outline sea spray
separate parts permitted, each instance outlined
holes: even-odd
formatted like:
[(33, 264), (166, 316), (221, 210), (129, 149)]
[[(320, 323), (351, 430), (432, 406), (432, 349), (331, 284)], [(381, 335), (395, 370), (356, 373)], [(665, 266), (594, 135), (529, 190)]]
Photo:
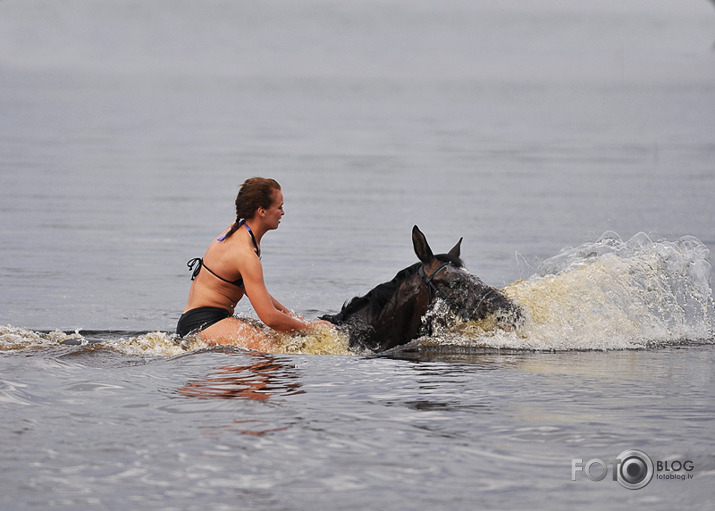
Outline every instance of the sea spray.
[(0, 325), (0, 351), (9, 351), (27, 349), (42, 349), (52, 346), (56, 346), (61, 343), (70, 341), (78, 344), (82, 343), (82, 336), (78, 333), (66, 333), (59, 330), (48, 332), (38, 332), (8, 325)]
[[(713, 339), (713, 303), (710, 285), (711, 268), (708, 248), (696, 238), (687, 236), (675, 241), (662, 240), (654, 242), (643, 232), (624, 242), (616, 233), (608, 232), (596, 241), (563, 250), (557, 255), (544, 261), (531, 278), (513, 283), (504, 289), (505, 294), (521, 306), (526, 317), (523, 325), (511, 332), (472, 322), (458, 324), (437, 337), (438, 343), (464, 346), (540, 350), (628, 349)], [(423, 342), (435, 343), (435, 339), (423, 339)]]
[[(209, 344), (194, 335), (181, 338), (172, 333), (158, 331), (150, 332), (78, 331), (70, 333), (60, 331), (42, 332), (7, 325), (0, 327), (0, 351), (56, 349), (67, 349), (78, 351), (108, 350), (132, 356), (149, 357), (169, 357), (181, 355), (188, 352), (212, 348)], [(279, 346), (276, 352), (290, 354), (312, 354), (345, 355), (354, 354), (349, 350), (347, 337), (336, 330), (325, 326), (320, 326), (303, 333), (277, 333), (265, 327), (265, 332), (276, 340)]]

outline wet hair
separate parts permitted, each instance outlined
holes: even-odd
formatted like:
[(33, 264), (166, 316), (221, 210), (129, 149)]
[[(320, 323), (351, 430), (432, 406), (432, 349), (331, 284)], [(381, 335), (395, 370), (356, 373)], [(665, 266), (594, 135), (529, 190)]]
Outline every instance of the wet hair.
[(274, 190), (281, 190), (279, 183), (273, 179), (257, 177), (253, 177), (245, 181), (241, 186), (235, 201), (236, 213), (236, 220), (224, 237), (227, 238), (237, 231), (245, 220), (252, 218), (259, 208), (269, 209), (272, 205), (274, 200)]

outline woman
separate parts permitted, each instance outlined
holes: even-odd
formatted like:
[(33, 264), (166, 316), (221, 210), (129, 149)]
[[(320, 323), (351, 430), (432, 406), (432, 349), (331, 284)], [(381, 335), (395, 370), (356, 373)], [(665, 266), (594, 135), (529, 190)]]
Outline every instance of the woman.
[(270, 295), (265, 285), (260, 257), (260, 245), (263, 235), (270, 230), (278, 229), (283, 214), (283, 196), (280, 186), (275, 180), (256, 177), (245, 181), (239, 191), (236, 201), (236, 222), (210, 244), (203, 258), (195, 258), (188, 262), (188, 267), (193, 271), (192, 282), (186, 307), (177, 325), (177, 335), (184, 336), (193, 333), (211, 344), (232, 344), (265, 351), (272, 351), (277, 347), (276, 342), (258, 328), (233, 316), (234, 308), (243, 297), (247, 295), (258, 316), (268, 327), (281, 332), (303, 331), (320, 324), (330, 325), (323, 321), (310, 322), (294, 314)]

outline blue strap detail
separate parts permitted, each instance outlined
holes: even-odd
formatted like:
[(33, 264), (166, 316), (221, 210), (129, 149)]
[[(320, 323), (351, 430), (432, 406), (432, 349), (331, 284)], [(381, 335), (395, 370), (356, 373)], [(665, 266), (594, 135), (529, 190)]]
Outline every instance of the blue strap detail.
[[(251, 237), (256, 248), (257, 250), (257, 244), (253, 232), (244, 219), (239, 222), (238, 225), (237, 229), (241, 227), (241, 226), (245, 226)], [(225, 234), (216, 239), (220, 242), (225, 240), (226, 236), (226, 234)]]

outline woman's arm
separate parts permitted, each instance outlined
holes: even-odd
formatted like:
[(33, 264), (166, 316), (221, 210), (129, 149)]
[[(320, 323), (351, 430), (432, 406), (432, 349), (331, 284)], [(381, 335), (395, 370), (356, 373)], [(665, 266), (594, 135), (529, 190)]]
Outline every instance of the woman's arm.
[(271, 299), (273, 304), (275, 308), (285, 313), (290, 315), (294, 313), (291, 310), (284, 306), (279, 302), (271, 295)]
[(253, 257), (246, 257), (242, 259), (243, 263), (241, 270), (246, 293), (260, 320), (272, 329), (283, 332), (304, 330), (313, 326), (311, 322), (303, 321), (292, 315), (290, 311), (271, 296), (266, 287), (264, 281), (262, 267), (259, 259), (253, 253)]

